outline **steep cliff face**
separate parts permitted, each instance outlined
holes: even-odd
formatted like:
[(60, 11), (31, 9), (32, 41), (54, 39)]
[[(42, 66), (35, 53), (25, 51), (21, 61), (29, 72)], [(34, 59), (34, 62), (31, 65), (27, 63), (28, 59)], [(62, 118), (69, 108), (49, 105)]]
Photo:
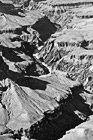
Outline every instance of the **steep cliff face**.
[[(24, 134), (24, 130), (25, 132), (25, 136), (29, 138), (29, 139), (33, 138), (38, 139), (56, 139), (60, 138), (64, 133), (65, 135), (65, 131), (70, 129), (74, 127), (82, 122), (86, 121), (89, 115), (92, 115), (91, 107), (92, 101), (92, 95), (91, 95), (84, 90), (82, 85), (79, 85), (79, 83), (75, 83), (72, 81), (68, 79), (61, 73), (56, 72), (56, 75), (52, 75), (50, 79), (50, 77), (44, 78), (45, 77), (39, 78), (27, 77), (21, 78), (16, 80), (16, 83), (15, 83), (9, 79), (8, 79), (1, 81), (1, 104), (4, 108), (6, 112), (7, 113), (3, 115), (6, 119), (3, 120), (4, 124), (7, 128), (5, 130), (9, 132), (10, 129), (12, 132), (12, 137), (18, 138), (20, 139)], [(5, 131), (1, 129), (1, 133), (5, 133), (3, 132)], [(84, 98), (87, 97), (86, 99)]]
[[(39, 50), (38, 57), (43, 61), (50, 67), (52, 72), (56, 73), (56, 71), (60, 73), (60, 71), (61, 71), (66, 74), (66, 77), (70, 79), (74, 82), (79, 81), (77, 82), (81, 83), (84, 89), (87, 93), (84, 93), (86, 92), (80, 94), (86, 101), (90, 107), (92, 111), (92, 96), (93, 88), (92, 90), (93, 85), (92, 83), (93, 79), (92, 60), (92, 46), (93, 48), (92, 39), (93, 41), (92, 34), (93, 34), (92, 30), (93, 22), (92, 15), (92, 11), (93, 5), (92, 7), (92, 2), (87, 1), (81, 2), (76, 1), (72, 3), (70, 1), (70, 3), (66, 1), (64, 2), (60, 1), (56, 2), (53, 3), (52, 2), (48, 5), (47, 6), (44, 2), (46, 9), (39, 7), (48, 16), (51, 21), (56, 23), (60, 25), (60, 27), (56, 33), (52, 34), (50, 38), (45, 42), (43, 47)], [(86, 127), (82, 130), (75, 129), (61, 139), (75, 139), (77, 140), (78, 138), (83, 139), (92, 139), (92, 129), (90, 125), (89, 124), (93, 121), (90, 119), (91, 121), (88, 122), (88, 124), (89, 125), (83, 124), (83, 128), (84, 126)], [(75, 113), (78, 114), (78, 118), (82, 116), (80, 112), (76, 110)], [(87, 131), (87, 126), (89, 131)], [(81, 136), (80, 135), (79, 137), (80, 133), (82, 133)], [(77, 89), (75, 89), (76, 93)], [(72, 99), (71, 102), (73, 102)]]
[(92, 15), (93, 11), (93, 2), (89, 0), (78, 0), (72, 1), (64, 0), (51, 0), (39, 1), (34, 0), (32, 1), (28, 0), (24, 1), (0, 0), (0, 140), (29, 140), (33, 139), (42, 140), (55, 140), (59, 139), (64, 140), (92, 139), (92, 132), (93, 97), (93, 51), (93, 29), (93, 17)]
[[(58, 5), (53, 3), (51, 6), (53, 9), (55, 6), (54, 12), (57, 11), (59, 16), (61, 12), (62, 16), (57, 19), (58, 25), (59, 23), (61, 27), (56, 33), (52, 34), (48, 41), (44, 43), (44, 47), (40, 50), (39, 55), (38, 53), (39, 58), (43, 58), (43, 61), (53, 68), (54, 69), (60, 70), (68, 73), (68, 77), (74, 80), (78, 79), (82, 84), (88, 76), (91, 75), (92, 71), (91, 66), (92, 68), (92, 33), (93, 35), (91, 28), (92, 30), (93, 23), (91, 15), (92, 11), (92, 2), (84, 2), (87, 4), (80, 3), (75, 5), (70, 3), (70, 5), (67, 3), (61, 3), (61, 0), (60, 2), (61, 4), (60, 5), (58, 1)], [(66, 23), (64, 20), (64, 15), (70, 15), (71, 19), (67, 18), (68, 21)], [(65, 9), (63, 13), (63, 15), (61, 9), (63, 8)], [(59, 22), (59, 19), (61, 19), (61, 22)], [(64, 22), (61, 25), (60, 23)], [(63, 25), (64, 23), (64, 27)]]

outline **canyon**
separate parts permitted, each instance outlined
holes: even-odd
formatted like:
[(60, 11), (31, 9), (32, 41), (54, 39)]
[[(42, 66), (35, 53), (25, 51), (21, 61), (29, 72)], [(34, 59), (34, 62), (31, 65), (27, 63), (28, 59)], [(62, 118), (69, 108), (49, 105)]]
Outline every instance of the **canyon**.
[(79, 140), (93, 140), (93, 69), (93, 0), (23, 0), (0, 0), (0, 140)]

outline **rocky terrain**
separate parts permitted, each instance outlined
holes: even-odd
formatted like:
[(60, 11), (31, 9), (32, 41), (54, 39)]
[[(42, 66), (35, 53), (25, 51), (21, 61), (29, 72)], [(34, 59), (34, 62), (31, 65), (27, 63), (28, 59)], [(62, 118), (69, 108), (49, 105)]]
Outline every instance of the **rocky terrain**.
[(24, 0), (0, 0), (0, 140), (93, 140), (93, 72), (93, 0)]

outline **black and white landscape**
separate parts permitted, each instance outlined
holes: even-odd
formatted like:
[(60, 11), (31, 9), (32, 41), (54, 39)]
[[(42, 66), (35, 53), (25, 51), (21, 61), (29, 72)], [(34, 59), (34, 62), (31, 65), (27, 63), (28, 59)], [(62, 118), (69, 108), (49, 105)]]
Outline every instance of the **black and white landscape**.
[(93, 140), (93, 0), (0, 0), (0, 140)]

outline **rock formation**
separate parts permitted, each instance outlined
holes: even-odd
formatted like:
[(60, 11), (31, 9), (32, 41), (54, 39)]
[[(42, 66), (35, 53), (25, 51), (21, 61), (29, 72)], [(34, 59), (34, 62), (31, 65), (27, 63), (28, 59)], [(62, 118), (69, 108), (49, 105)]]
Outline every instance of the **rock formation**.
[(93, 59), (93, 1), (91, 0), (48, 0), (0, 0), (0, 140), (34, 140), (32, 139), (41, 140), (79, 140), (77, 139), (86, 140), (93, 140), (93, 128), (92, 126), (93, 120)]

